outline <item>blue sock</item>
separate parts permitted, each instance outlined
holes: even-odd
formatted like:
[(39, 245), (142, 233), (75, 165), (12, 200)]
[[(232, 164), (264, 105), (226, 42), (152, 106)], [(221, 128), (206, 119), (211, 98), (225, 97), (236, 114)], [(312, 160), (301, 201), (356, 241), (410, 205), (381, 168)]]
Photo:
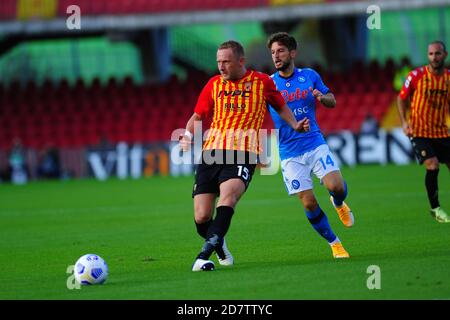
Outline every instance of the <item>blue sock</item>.
[(347, 189), (347, 185), (345, 181), (344, 182), (344, 193), (342, 194), (336, 194), (332, 192), (329, 192), (329, 193), (332, 197), (333, 195), (334, 203), (336, 206), (340, 206), (344, 203), (343, 202), (347, 196), (348, 192)]
[(320, 207), (318, 207), (315, 211), (311, 212), (310, 212), (305, 209), (306, 216), (313, 227), (318, 233), (330, 243), (336, 240), (336, 236), (331, 229), (327, 217)]

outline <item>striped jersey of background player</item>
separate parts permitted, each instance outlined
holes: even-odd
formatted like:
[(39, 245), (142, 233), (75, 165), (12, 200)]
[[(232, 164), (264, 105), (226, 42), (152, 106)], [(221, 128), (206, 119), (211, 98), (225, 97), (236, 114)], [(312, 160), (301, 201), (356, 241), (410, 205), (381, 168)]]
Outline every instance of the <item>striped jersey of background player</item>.
[[(445, 163), (450, 170), (450, 137), (446, 120), (449, 112), (450, 94), (450, 70), (445, 68), (445, 60), (448, 54), (445, 44), (441, 41), (433, 41), (428, 46), (428, 65), (417, 68), (410, 72), (398, 96), (398, 109), (404, 133), (409, 136), (416, 156), (420, 164), (424, 164), (426, 171), (425, 183), (432, 215), (438, 221), (444, 223), (450, 222), (450, 218), (440, 206), (438, 194), (438, 183), (439, 163)], [(410, 108), (410, 114), (408, 119), (406, 113)]]

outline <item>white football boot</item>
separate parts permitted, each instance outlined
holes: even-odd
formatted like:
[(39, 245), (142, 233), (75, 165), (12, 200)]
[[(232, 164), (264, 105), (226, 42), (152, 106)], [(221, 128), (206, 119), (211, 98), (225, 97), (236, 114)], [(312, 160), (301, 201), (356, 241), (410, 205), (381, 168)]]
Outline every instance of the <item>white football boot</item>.
[(213, 262), (214, 261), (200, 259), (196, 259), (196, 260), (193, 265), (192, 270), (192, 271), (196, 272), (197, 271), (210, 271), (214, 270), (215, 266)]
[(216, 249), (216, 255), (218, 259), (220, 265), (225, 266), (232, 266), (234, 263), (234, 259), (226, 244), (225, 239), (223, 239), (223, 243), (221, 249)]

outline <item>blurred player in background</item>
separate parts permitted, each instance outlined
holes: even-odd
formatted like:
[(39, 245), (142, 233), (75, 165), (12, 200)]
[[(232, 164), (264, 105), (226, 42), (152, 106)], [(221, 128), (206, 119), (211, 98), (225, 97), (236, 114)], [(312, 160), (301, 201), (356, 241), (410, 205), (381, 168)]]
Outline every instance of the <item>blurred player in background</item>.
[(270, 110), (275, 126), (279, 131), (279, 148), (283, 177), (289, 195), (297, 194), (303, 205), (307, 217), (313, 228), (330, 244), (334, 258), (348, 258), (349, 254), (344, 248), (338, 237), (334, 234), (330, 226), (326, 215), (319, 205), (313, 193), (313, 183), (311, 175), (313, 173), (318, 177), (330, 193), (330, 199), (337, 212), (342, 223), (347, 227), (351, 227), (354, 223), (353, 213), (344, 201), (347, 196), (347, 186), (341, 174), (338, 166), (321, 133), (315, 117), (315, 106), (316, 100), (328, 108), (334, 108), (336, 104), (335, 97), (325, 85), (317, 72), (308, 68), (299, 69), (295, 67), (294, 62), (297, 52), (297, 41), (287, 33), (281, 32), (270, 35), (267, 46), (271, 52), (273, 62), (277, 72), (272, 76), (278, 89), (282, 94), (289, 107), (298, 120), (306, 116), (310, 123), (310, 132), (302, 133), (296, 132), (284, 124), (271, 107)]
[[(307, 119), (297, 121), (268, 75), (246, 69), (245, 64), (244, 49), (240, 43), (233, 41), (222, 43), (217, 52), (217, 61), (220, 74), (211, 78), (200, 94), (193, 114), (187, 123), (185, 135), (181, 138), (180, 145), (185, 152), (189, 149), (194, 132), (194, 121), (200, 121), (213, 112), (213, 120), (202, 151), (202, 161), (197, 168), (193, 190), (195, 221), (198, 234), (204, 238), (205, 242), (192, 267), (192, 271), (206, 271), (214, 269), (214, 263), (208, 259), (215, 250), (221, 265), (232, 265), (234, 260), (226, 245), (224, 238), (229, 228), (237, 203), (248, 187), (256, 166), (259, 148), (258, 135), (263, 121), (267, 103), (270, 103), (289, 128), (301, 132), (309, 130), (309, 123)], [(214, 208), (216, 206), (216, 214), (213, 220)]]
[(401, 66), (400, 67), (396, 72), (394, 76), (393, 84), (394, 90), (398, 93), (400, 92), (403, 86), (403, 85), (412, 69), (411, 64), (408, 58), (404, 57), (401, 62)]
[[(420, 67), (410, 72), (397, 99), (399, 115), (401, 120), (404, 133), (410, 138), (415, 154), (420, 164), (424, 164), (426, 170), (425, 183), (432, 216), (438, 221), (444, 223), (450, 222), (450, 218), (440, 206), (438, 195), (438, 185), (439, 163), (445, 163), (450, 170), (450, 137), (446, 120), (449, 111), (450, 93), (450, 70), (443, 66), (448, 53), (445, 44), (441, 41), (433, 41), (428, 46), (428, 65)], [(410, 109), (409, 119), (406, 113)]]

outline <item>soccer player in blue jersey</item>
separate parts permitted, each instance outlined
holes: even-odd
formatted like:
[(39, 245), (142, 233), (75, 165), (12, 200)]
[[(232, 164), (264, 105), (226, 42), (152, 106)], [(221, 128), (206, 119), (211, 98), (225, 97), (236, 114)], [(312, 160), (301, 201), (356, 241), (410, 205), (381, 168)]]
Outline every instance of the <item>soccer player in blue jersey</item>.
[(351, 227), (354, 223), (353, 213), (344, 201), (347, 195), (347, 186), (342, 176), (339, 168), (320, 130), (315, 117), (316, 101), (328, 108), (334, 108), (336, 104), (335, 97), (325, 85), (317, 72), (309, 68), (295, 68), (294, 61), (296, 56), (297, 42), (293, 37), (284, 32), (271, 34), (267, 42), (267, 46), (271, 52), (272, 59), (277, 72), (272, 77), (278, 89), (298, 120), (305, 117), (309, 119), (310, 127), (309, 133), (297, 133), (282, 121), (273, 109), (269, 106), (270, 113), (276, 127), (279, 131), (279, 149), (283, 178), (289, 195), (297, 194), (303, 205), (307, 218), (315, 230), (330, 244), (334, 258), (349, 258), (349, 254), (344, 248), (340, 240), (333, 232), (330, 226), (326, 215), (318, 204), (313, 192), (312, 172), (316, 175), (329, 192), (331, 201), (337, 212), (342, 223), (347, 227)]

